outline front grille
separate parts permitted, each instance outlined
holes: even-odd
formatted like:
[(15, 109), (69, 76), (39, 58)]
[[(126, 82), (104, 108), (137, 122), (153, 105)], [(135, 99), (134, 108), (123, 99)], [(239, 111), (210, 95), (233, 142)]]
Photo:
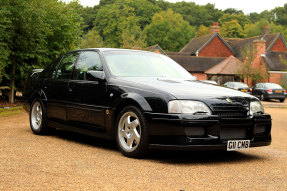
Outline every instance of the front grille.
[(234, 118), (232, 117), (238, 118), (243, 117), (247, 117), (247, 111), (215, 111), (214, 114), (219, 116), (223, 118)]

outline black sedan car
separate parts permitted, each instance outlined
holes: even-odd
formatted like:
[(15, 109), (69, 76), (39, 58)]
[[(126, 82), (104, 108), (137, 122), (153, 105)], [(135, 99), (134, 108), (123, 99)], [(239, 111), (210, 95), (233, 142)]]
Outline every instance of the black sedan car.
[(285, 100), (286, 94), (286, 90), (279, 85), (274, 83), (257, 83), (252, 89), (252, 94), (257, 97), (261, 100), (264, 101), (262, 100), (277, 99), (281, 101), (279, 102), (284, 102)]
[(32, 131), (36, 134), (44, 134), (52, 128), (61, 128), (85, 134), (108, 139), (115, 139), (119, 149), (126, 157), (142, 157), (151, 149), (175, 149), (179, 150), (210, 149), (224, 149), (229, 151), (249, 148), (251, 146), (265, 146), (271, 144), (271, 116), (265, 113), (260, 102), (256, 97), (230, 89), (209, 84), (194, 80), (193, 76), (167, 56), (149, 52), (135, 50), (113, 49), (86, 49), (66, 53), (42, 71), (35, 72), (27, 81), (24, 96), (26, 100), (26, 108), (30, 113), (30, 124)]
[(227, 82), (223, 85), (229, 88), (235, 89), (242, 92), (249, 93), (249, 95), (252, 91), (253, 90), (249, 88), (248, 85), (241, 82)]

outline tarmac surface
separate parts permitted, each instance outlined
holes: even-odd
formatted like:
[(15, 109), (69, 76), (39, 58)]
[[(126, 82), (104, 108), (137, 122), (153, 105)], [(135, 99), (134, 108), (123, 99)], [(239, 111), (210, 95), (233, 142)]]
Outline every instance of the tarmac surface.
[(273, 190), (287, 190), (287, 109), (281, 108), (265, 108), (266, 112), (271, 114), (273, 119), (272, 137), (273, 141), (270, 146), (250, 149), (245, 151), (235, 152), (220, 151), (190, 152), (160, 151), (154, 151), (145, 159), (138, 160), (124, 157), (118, 150), (114, 141), (109, 141), (80, 135), (63, 131), (58, 131), (48, 136), (37, 136), (32, 133), (29, 127), (28, 117), (27, 113), (0, 117), (0, 190)]

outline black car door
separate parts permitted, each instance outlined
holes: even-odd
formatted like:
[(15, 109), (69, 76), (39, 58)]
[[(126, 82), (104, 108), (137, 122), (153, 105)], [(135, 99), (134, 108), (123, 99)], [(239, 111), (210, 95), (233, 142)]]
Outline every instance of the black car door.
[(70, 123), (79, 128), (83, 128), (87, 130), (98, 131), (104, 131), (104, 114), (105, 104), (106, 88), (106, 84), (104, 80), (96, 80), (93, 78), (89, 78), (90, 71), (103, 73), (103, 69), (101, 60), (99, 54), (95, 51), (83, 51), (80, 55), (76, 65), (72, 80), (69, 84), (70, 97), (69, 98), (69, 103), (67, 106), (67, 119)]
[(43, 84), (45, 93), (47, 98), (46, 108), (47, 116), (50, 120), (58, 120), (65, 121), (66, 119), (66, 104), (68, 100), (69, 92), (68, 85), (71, 79), (72, 74), (74, 67), (74, 65), (76, 61), (78, 56), (78, 52), (70, 52), (72, 53), (68, 53), (63, 56), (59, 63), (53, 65), (53, 68), (51, 68), (51, 72), (50, 77), (45, 80)]

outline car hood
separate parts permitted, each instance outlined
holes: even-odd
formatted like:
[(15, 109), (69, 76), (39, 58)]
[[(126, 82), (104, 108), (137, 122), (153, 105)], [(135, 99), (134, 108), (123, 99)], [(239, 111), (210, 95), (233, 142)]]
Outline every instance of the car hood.
[(118, 79), (120, 80), (127, 81), (137, 87), (142, 89), (146, 86), (154, 88), (162, 91), (172, 95), (177, 99), (190, 100), (199, 100), (214, 106), (217, 105), (223, 106), (227, 104), (248, 106), (249, 101), (254, 100), (259, 100), (251, 95), (232, 89), (206, 83), (198, 81), (190, 80), (175, 79), (159, 78), (132, 77), (123, 77)]

